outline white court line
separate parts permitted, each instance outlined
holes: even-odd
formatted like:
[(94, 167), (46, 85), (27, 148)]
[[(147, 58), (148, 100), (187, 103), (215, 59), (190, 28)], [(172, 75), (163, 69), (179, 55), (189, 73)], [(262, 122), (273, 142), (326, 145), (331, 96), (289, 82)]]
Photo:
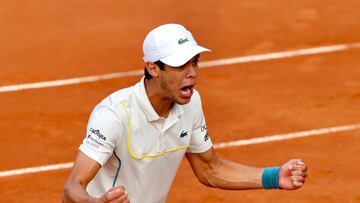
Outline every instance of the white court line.
[(12, 176), (19, 175), (27, 174), (32, 173), (36, 173), (48, 171), (58, 170), (63, 169), (67, 169), (72, 167), (74, 163), (72, 162), (68, 162), (70, 163), (66, 163), (50, 165), (34, 167), (19, 169), (10, 170), (6, 171), (1, 171), (0, 173), (0, 177)]
[[(292, 139), (319, 135), (323, 135), (340, 132), (349, 131), (353, 130), (360, 129), (360, 124), (355, 124), (353, 125), (339, 126), (312, 130), (296, 132), (294, 133), (283, 134), (268, 136), (234, 141), (214, 144), (214, 148), (223, 148), (239, 146), (244, 145), (248, 145), (257, 144), (276, 141), (287, 140)], [(6, 171), (0, 171), (0, 177), (3, 177), (19, 175), (49, 171), (72, 168), (73, 162), (68, 163), (57, 164), (51, 165), (43, 166), (27, 168), (10, 170)]]
[(308, 136), (324, 135), (337, 132), (348, 131), (358, 129), (360, 129), (360, 124), (354, 124), (356, 125), (351, 125), (334, 127), (318, 129), (306, 131), (294, 132), (296, 133), (281, 134), (269, 136), (254, 138), (234, 141), (215, 144), (214, 143), (214, 148), (224, 148), (237, 146), (248, 145), (263, 143), (270, 142), (286, 140), (297, 138), (310, 137)]
[[(199, 63), (199, 67), (202, 68), (216, 67), (217, 66), (244, 63), (277, 59), (288, 58), (292, 57), (310, 55), (326, 53), (334, 52), (343, 51), (360, 48), (360, 42), (356, 42), (358, 43), (342, 44), (327, 46), (296, 50), (291, 51), (277, 52), (272, 53), (255, 55), (238, 57), (232, 58), (209, 61)], [(130, 71), (111, 73), (107, 74), (73, 78), (60, 80), (48, 81), (32, 83), (18, 84), (16, 85), (0, 86), (0, 93), (7, 92), (21, 91), (22, 90), (43, 88), (61, 86), (71, 85), (83, 83), (93, 82), (118, 78), (141, 75), (143, 74), (143, 70), (134, 70)]]

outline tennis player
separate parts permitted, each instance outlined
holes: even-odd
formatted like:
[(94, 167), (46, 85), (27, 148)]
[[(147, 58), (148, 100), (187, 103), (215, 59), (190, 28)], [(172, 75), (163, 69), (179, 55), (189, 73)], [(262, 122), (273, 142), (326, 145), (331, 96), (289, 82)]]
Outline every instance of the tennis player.
[(183, 157), (186, 157), (199, 181), (205, 185), (211, 187), (234, 190), (251, 189), (280, 189), (291, 190), (301, 188), (307, 176), (307, 167), (301, 159), (293, 159), (278, 167), (255, 168), (219, 158), (215, 152), (206, 125), (199, 93), (194, 89), (198, 72), (198, 61), (201, 53), (211, 51), (198, 45), (190, 32), (181, 25), (175, 24), (166, 24), (158, 27), (149, 32), (144, 41), (143, 46), (145, 69), (144, 77), (135, 85), (118, 91), (108, 96), (95, 107), (89, 119), (85, 138), (80, 146), (74, 166), (65, 186), (62, 197), (62, 202), (90, 202), (103, 203), (108, 202), (131, 203), (162, 203), (166, 201), (167, 195)]

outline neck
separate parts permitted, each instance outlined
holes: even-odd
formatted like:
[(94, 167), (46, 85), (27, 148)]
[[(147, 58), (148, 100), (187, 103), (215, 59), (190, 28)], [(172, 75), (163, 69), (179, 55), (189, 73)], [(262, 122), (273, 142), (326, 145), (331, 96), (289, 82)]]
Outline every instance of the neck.
[(161, 92), (157, 85), (153, 79), (149, 80), (145, 79), (144, 82), (145, 82), (145, 86), (146, 92), (150, 102), (157, 114), (161, 117), (167, 117), (171, 109), (174, 104), (174, 102), (168, 98), (165, 97)]

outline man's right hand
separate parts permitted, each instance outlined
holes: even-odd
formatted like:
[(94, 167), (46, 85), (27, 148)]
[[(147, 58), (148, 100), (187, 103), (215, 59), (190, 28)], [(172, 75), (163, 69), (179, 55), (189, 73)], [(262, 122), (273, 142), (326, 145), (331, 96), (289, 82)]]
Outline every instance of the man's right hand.
[(62, 203), (77, 203), (81, 202), (98, 203), (130, 203), (126, 190), (123, 186), (114, 187), (108, 190), (103, 196), (99, 197), (92, 197), (87, 193), (85, 189), (90, 181), (92, 180), (100, 169), (101, 165), (96, 161), (87, 156), (83, 152), (79, 151), (73, 168), (65, 185), (64, 190), (62, 196)]
[(91, 201), (88, 202), (95, 203), (130, 203), (130, 201), (128, 198), (127, 192), (123, 186), (116, 186), (118, 187), (114, 187), (107, 191), (102, 197), (98, 198), (91, 198)]

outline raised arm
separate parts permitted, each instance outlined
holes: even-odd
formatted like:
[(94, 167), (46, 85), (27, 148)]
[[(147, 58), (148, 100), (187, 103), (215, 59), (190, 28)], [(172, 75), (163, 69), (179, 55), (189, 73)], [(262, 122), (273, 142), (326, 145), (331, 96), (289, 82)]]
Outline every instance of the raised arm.
[[(186, 156), (195, 174), (201, 183), (207, 186), (231, 190), (248, 189), (257, 189), (264, 188), (263, 181), (267, 181), (269, 177), (266, 172), (264, 177), (264, 168), (260, 168), (252, 167), (219, 158), (212, 147), (208, 151), (201, 153), (187, 153)], [(305, 181), (307, 168), (302, 161), (293, 159), (289, 161), (281, 167), (277, 174), (278, 187), (284, 189), (296, 189), (301, 187)], [(272, 169), (267, 169), (267, 173), (269, 171)]]
[(79, 151), (71, 173), (65, 185), (64, 190), (62, 196), (62, 203), (73, 203), (77, 202), (86, 203), (103, 203), (112, 201), (116, 200), (116, 202), (129, 202), (125, 189), (121, 186), (112, 188), (108, 191), (102, 196), (98, 198), (92, 197), (87, 193), (85, 189), (87, 185), (94, 177), (102, 166), (94, 160), (90, 158), (80, 151)]

